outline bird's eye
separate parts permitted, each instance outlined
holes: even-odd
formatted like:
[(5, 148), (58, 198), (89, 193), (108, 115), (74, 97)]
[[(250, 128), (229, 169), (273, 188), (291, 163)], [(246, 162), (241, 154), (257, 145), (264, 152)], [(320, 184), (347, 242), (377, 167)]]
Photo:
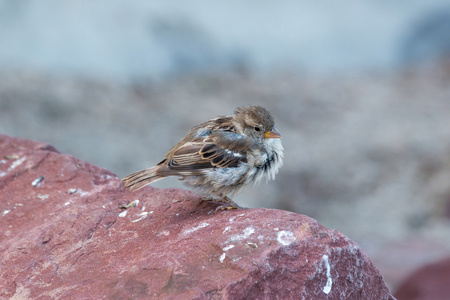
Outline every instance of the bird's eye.
[(256, 127), (255, 125), (254, 130), (258, 132), (262, 130), (261, 127), (257, 126)]

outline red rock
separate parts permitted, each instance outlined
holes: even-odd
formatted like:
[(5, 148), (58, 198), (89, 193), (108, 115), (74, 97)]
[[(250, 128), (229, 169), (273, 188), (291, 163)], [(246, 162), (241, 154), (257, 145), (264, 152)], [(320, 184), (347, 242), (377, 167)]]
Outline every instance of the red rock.
[(423, 267), (418, 270), (402, 283), (396, 293), (396, 297), (400, 300), (429, 300), (450, 299), (450, 257)]
[[(269, 209), (236, 210), (215, 212), (215, 206), (211, 203), (196, 204), (198, 197), (191, 192), (177, 189), (157, 189), (148, 187), (134, 193), (124, 189), (119, 179), (112, 173), (70, 156), (58, 153), (53, 147), (40, 143), (0, 135), (0, 298), (115, 299), (129, 298), (212, 299), (393, 299), (378, 270), (359, 246), (339, 232), (325, 228), (309, 217), (285, 211)], [(117, 206), (139, 199), (139, 205), (122, 211)]]

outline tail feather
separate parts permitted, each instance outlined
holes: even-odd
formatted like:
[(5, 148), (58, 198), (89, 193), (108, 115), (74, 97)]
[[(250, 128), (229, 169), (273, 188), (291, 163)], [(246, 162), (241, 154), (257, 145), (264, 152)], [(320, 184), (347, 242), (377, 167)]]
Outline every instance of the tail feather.
[(125, 177), (121, 180), (124, 182), (126, 188), (130, 188), (131, 192), (139, 189), (147, 185), (163, 178), (164, 178), (164, 176), (160, 176), (156, 174), (156, 172), (159, 167), (160, 166), (157, 166), (150, 168), (136, 172)]

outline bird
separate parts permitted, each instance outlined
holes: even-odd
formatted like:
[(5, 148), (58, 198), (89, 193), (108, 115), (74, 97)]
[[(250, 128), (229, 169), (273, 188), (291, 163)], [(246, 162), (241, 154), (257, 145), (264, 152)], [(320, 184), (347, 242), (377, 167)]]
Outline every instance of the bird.
[(236, 108), (233, 114), (228, 116), (219, 116), (195, 126), (174, 146), (167, 152), (163, 160), (155, 166), (133, 173), (123, 178), (124, 186), (132, 191), (138, 190), (147, 185), (169, 176), (179, 176), (179, 180), (199, 194), (205, 196), (200, 200), (216, 202), (219, 206), (215, 210), (237, 209), (242, 208), (230, 198), (240, 192), (248, 186), (256, 184), (264, 178), (268, 181), (274, 179), (283, 163), (283, 148), (279, 131), (274, 126), (274, 119), (268, 110), (258, 105), (242, 107)]

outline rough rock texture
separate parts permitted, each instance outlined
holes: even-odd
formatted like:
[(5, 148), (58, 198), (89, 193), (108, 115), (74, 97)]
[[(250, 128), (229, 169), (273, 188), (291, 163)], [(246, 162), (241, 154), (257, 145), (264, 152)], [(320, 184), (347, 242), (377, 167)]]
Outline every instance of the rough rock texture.
[[(393, 299), (379, 272), (359, 246), (337, 231), (325, 228), (309, 217), (285, 211), (268, 209), (255, 209), (215, 212), (213, 203), (196, 204), (197, 196), (184, 190), (147, 188), (134, 193), (125, 190), (119, 179), (112, 173), (67, 155), (60, 154), (52, 147), (45, 144), (0, 135), (0, 298), (103, 299), (155, 298), (188, 299)], [(138, 204), (125, 210), (117, 208), (136, 199), (140, 200)]]
[(450, 299), (450, 257), (448, 258), (421, 268), (412, 274), (399, 288), (396, 293), (396, 297), (400, 300), (429, 300)]

